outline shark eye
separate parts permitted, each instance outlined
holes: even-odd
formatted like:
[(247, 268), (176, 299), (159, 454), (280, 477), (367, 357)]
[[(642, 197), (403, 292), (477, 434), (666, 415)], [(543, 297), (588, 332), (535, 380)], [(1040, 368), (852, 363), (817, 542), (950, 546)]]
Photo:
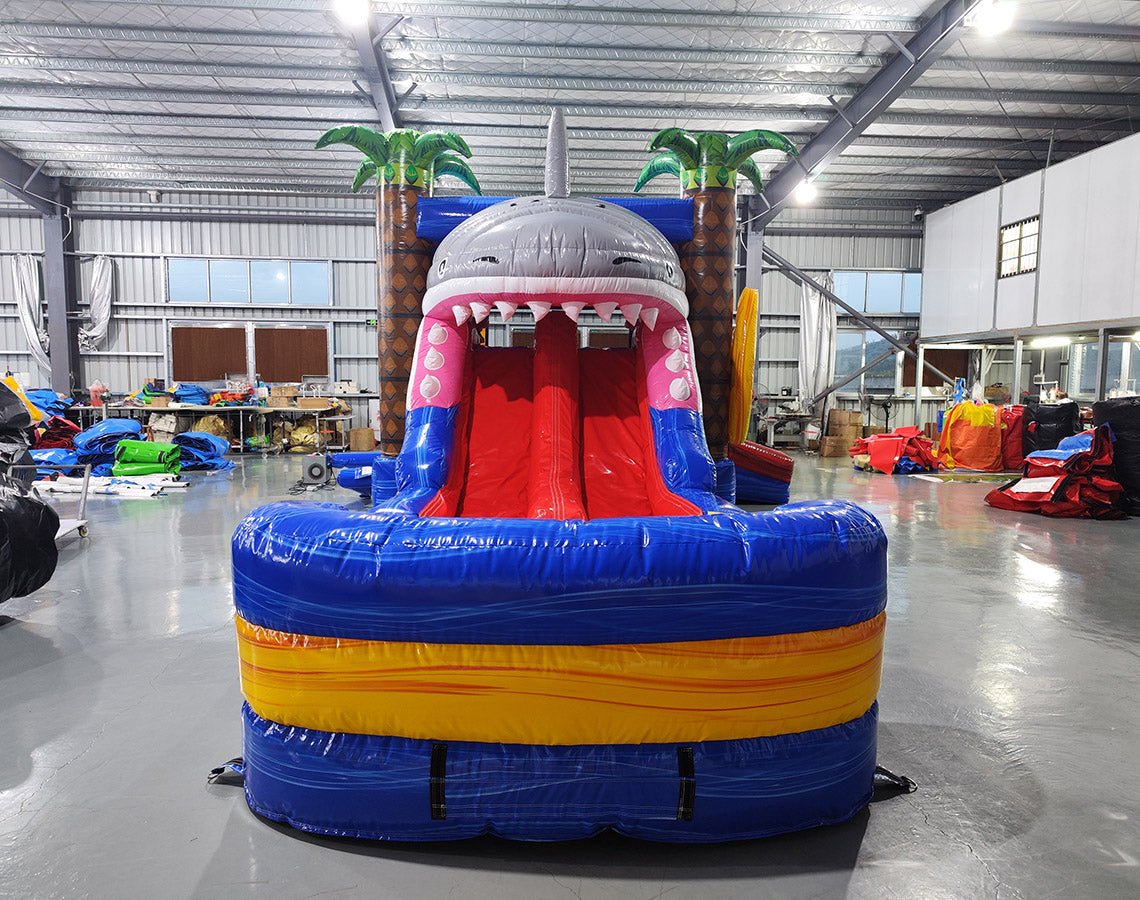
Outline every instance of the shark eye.
[(672, 279), (674, 275), (674, 268), (671, 263), (666, 263), (666, 273), (668, 278)]
[(631, 257), (620, 256), (613, 259), (612, 262), (613, 265), (621, 265), (629, 263), (638, 263), (642, 261)]
[(438, 263), (437, 270), (438, 274), (442, 275), (446, 268), (446, 258), (442, 258)]
[(474, 262), (485, 262), (493, 264), (498, 264), (499, 260), (496, 256), (487, 255), (486, 256), (482, 256), (475, 259)]

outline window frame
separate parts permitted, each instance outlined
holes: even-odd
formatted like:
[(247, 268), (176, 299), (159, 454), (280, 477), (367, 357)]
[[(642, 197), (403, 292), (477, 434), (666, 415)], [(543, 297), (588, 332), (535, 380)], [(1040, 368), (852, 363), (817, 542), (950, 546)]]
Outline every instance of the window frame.
[[(217, 256), (170, 254), (163, 256), (163, 298), (165, 304), (176, 307), (208, 307), (254, 309), (293, 309), (316, 310), (329, 309), (335, 306), (335, 276), (332, 258), (297, 258), (277, 256)], [(206, 264), (206, 296), (200, 300), (176, 300), (171, 297), (171, 261), (186, 260), (199, 261)], [(266, 303), (253, 301), (253, 264), (265, 262), (284, 263), (289, 295), (287, 302)], [(210, 273), (210, 262), (242, 262), (245, 266), (247, 294), (245, 301), (231, 301), (215, 300)], [(326, 303), (295, 302), (293, 263), (324, 265), (326, 278)]]
[[(1002, 280), (1036, 272), (1039, 266), (1040, 248), (1040, 214), (999, 226), (998, 234), (997, 269), (997, 280)], [(1031, 238), (1034, 242), (1033, 252), (1023, 252), (1023, 242)], [(1015, 271), (1003, 272), (1004, 264), (1009, 260), (1016, 260)], [(1007, 257), (1003, 255), (1006, 245), (1015, 245), (1015, 253)], [(1031, 233), (1025, 234), (1025, 226), (1031, 224), (1036, 226)], [(1017, 229), (1015, 237), (1007, 239), (1006, 234), (1013, 229)], [(1033, 261), (1032, 266), (1026, 265), (1023, 261), (1031, 256)]]

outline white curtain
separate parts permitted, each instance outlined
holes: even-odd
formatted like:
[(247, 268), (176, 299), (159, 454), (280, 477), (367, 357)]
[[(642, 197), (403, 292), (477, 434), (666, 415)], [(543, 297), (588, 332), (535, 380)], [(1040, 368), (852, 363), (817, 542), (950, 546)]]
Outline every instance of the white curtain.
[(38, 260), (30, 254), (17, 254), (13, 258), (18, 313), (30, 351), (34, 360), (45, 373), (50, 373), (50, 362), (48, 356), (48, 336), (44, 326), (43, 301)]
[[(826, 389), (834, 379), (836, 350), (837, 317), (835, 303), (808, 285), (804, 283), (801, 288), (801, 308), (799, 366), (799, 399), (802, 410), (816, 412), (822, 418), (830, 397), (823, 400), (819, 406), (811, 410), (812, 400)], [(830, 273), (820, 283), (829, 290), (834, 290)]]
[(94, 351), (106, 337), (110, 321), (114, 275), (112, 261), (108, 256), (96, 256), (94, 260), (94, 268), (91, 285), (90, 306), (90, 324), (80, 329), (79, 336), (80, 347), (84, 351)]
[(983, 386), (989, 383), (989, 375), (991, 368), (995, 362), (998, 352), (997, 348), (983, 348), (981, 352), (980, 366), (981, 370), (980, 376), (980, 380)]

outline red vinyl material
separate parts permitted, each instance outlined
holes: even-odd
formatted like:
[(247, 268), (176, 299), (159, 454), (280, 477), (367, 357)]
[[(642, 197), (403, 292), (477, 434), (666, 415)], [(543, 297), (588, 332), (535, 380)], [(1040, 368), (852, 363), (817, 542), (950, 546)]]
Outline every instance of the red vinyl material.
[(1020, 470), (1024, 465), (1025, 460), (1023, 446), (1024, 415), (1025, 407), (1020, 404), (1003, 407), (1000, 414), (1002, 425), (1002, 465), (1005, 470)]
[(578, 335), (575, 323), (564, 315), (548, 315), (536, 325), (536, 344), (533, 374), (534, 393), (529, 474), (528, 518), (558, 519), (586, 519), (579, 462), (580, 453)]
[(794, 462), (790, 456), (778, 450), (750, 441), (745, 441), (738, 444), (730, 444), (728, 448), (728, 457), (737, 467), (759, 475), (790, 483), (794, 468)]

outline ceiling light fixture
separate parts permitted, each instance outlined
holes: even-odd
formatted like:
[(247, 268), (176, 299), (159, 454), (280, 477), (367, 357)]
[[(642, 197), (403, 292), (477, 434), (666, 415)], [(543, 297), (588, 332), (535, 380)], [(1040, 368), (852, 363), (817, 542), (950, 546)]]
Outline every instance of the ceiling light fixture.
[(360, 27), (368, 23), (371, 13), (371, 0), (332, 0), (333, 11), (341, 22), (350, 27)]
[(1057, 348), (1069, 346), (1073, 343), (1072, 338), (1067, 336), (1048, 336), (1033, 339), (1029, 342), (1032, 349), (1042, 349)]
[(981, 32), (988, 35), (996, 35), (1009, 29), (1012, 24), (1015, 14), (1015, 6), (1012, 0), (982, 0), (966, 17), (964, 22), (966, 26), (976, 28)]
[(809, 205), (818, 197), (818, 189), (813, 181), (806, 179), (795, 189), (793, 197), (798, 205)]

